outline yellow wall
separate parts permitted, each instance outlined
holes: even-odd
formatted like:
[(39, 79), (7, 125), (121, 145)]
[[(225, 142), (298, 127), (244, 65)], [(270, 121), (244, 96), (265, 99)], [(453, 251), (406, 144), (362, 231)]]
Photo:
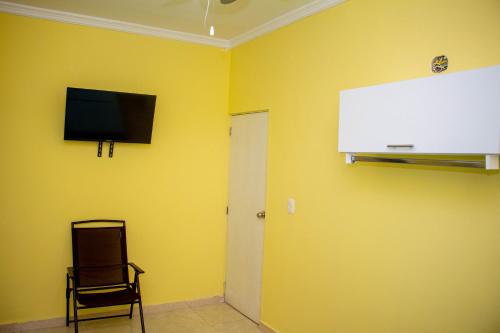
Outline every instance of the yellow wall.
[[(123, 218), (128, 221), (129, 257), (147, 270), (142, 284), (146, 304), (155, 304), (221, 294), (224, 271), (224, 248), (227, 165), (227, 99), (231, 113), (270, 108), (270, 137), (262, 320), (281, 333), (497, 332), (500, 328), (500, 174), (424, 167), (345, 166), (343, 155), (336, 153), (339, 90), (430, 75), (429, 64), (434, 55), (448, 54), (452, 72), (500, 63), (500, 1), (496, 0), (377, 0), (350, 0), (344, 4), (247, 43), (229, 53), (215, 48), (105, 30), (0, 14), (0, 299), (0, 323), (60, 317), (64, 314), (64, 267), (71, 264), (69, 221), (96, 217)], [(117, 144), (114, 159), (96, 157), (96, 144), (63, 141), (65, 89), (66, 85), (158, 94), (152, 145)], [(286, 214), (286, 198), (297, 198), (297, 215)], [(232, 90), (228, 97), (230, 69)]]
[[(153, 304), (221, 295), (224, 272), (226, 184), (227, 174), (229, 53), (216, 48), (23, 17), (0, 14), (0, 323), (43, 319), (64, 316), (65, 267), (71, 264), (70, 221), (93, 218), (122, 218), (127, 220), (129, 258), (147, 270), (142, 282), (145, 304)], [(151, 145), (116, 143), (114, 157), (108, 160), (106, 144), (103, 158), (97, 159), (97, 143), (63, 141), (66, 86), (71, 86), (155, 94), (158, 98)]]
[[(376, 0), (350, 0), (341, 5), (254, 40), (232, 51), (230, 113), (270, 108), (270, 136), (262, 320), (281, 333), (431, 333), (500, 332), (500, 176), (498, 172), (489, 173), (425, 167), (346, 166), (343, 154), (337, 153), (338, 102), (340, 90), (431, 75), (430, 62), (435, 55), (446, 54), (450, 59), (450, 72), (500, 64), (500, 0)], [(286, 201), (290, 196), (297, 199), (297, 215), (286, 214)]]

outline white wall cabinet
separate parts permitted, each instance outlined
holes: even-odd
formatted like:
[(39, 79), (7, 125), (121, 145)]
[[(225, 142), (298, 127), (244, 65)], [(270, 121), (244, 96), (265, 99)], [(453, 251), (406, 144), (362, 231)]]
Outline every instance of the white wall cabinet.
[(458, 154), (500, 154), (500, 65), (481, 69), (442, 75), (419, 79), (343, 91), (340, 96), (339, 141), (339, 151), (351, 153)]

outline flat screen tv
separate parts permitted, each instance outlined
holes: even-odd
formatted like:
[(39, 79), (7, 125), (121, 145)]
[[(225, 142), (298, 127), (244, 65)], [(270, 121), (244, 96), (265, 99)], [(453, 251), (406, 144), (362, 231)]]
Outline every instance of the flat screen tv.
[(67, 87), (64, 139), (69, 140), (94, 141), (106, 141), (151, 144), (151, 139), (156, 99), (155, 95), (149, 95), (119, 92), (75, 88)]

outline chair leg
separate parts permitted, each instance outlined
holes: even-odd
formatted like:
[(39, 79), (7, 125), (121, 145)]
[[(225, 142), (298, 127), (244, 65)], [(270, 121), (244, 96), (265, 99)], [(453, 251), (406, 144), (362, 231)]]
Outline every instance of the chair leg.
[(141, 323), (142, 333), (145, 333), (144, 320), (143, 314), (142, 301), (140, 297), (139, 300), (139, 307)]
[(75, 333), (78, 333), (78, 318), (77, 309), (76, 292), (76, 288), (73, 288), (73, 303), (74, 319), (74, 323)]
[(67, 279), (66, 296), (66, 326), (69, 326), (69, 302), (70, 294), (69, 281), (69, 277), (67, 274)]
[(132, 302), (130, 306), (129, 320), (130, 319), (132, 319), (133, 314), (133, 310), (134, 302)]
[(142, 299), (140, 285), (139, 279), (137, 275), (136, 276), (135, 280), (136, 286), (136, 290), (138, 294), (139, 297), (138, 298), (139, 307), (140, 317), (141, 323), (142, 333), (145, 333), (144, 317), (143, 314)]

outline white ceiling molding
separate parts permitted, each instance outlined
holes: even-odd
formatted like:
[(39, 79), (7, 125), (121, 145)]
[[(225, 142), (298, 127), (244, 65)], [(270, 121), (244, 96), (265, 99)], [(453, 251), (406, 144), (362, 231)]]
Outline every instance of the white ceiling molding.
[(221, 39), (200, 35), (182, 32), (155, 27), (121, 21), (60, 11), (24, 5), (2, 1), (0, 1), (0, 12), (4, 12), (19, 15), (46, 19), (68, 23), (96, 27), (109, 29), (119, 31), (154, 36), (162, 38), (178, 40), (201, 44), (209, 45), (224, 48), (229, 48), (230, 44), (228, 40)]
[(262, 35), (278, 29), (308, 16), (310, 16), (324, 10), (339, 5), (347, 0), (317, 0), (289, 12), (278, 17), (236, 37), (230, 40), (230, 48), (234, 47), (256, 38)]
[(42, 8), (3, 1), (0, 1), (0, 12), (52, 20), (66, 23), (82, 25), (103, 28), (119, 31), (159, 37), (213, 46), (228, 49), (240, 45), (257, 37), (283, 27), (301, 19), (342, 3), (347, 0), (317, 0), (308, 4), (291, 11), (267, 22), (236, 37), (229, 40), (200, 35), (133, 23), (61, 11)]

